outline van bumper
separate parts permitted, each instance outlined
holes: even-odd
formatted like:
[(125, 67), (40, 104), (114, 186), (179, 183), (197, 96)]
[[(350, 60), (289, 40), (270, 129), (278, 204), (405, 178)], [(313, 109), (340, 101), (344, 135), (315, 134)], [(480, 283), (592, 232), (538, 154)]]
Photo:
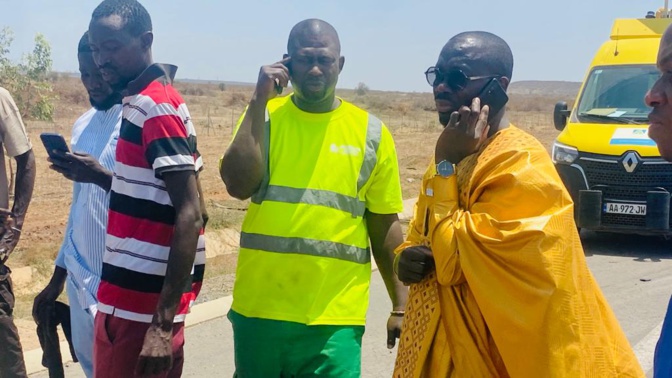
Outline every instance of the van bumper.
[(670, 220), (670, 193), (666, 191), (651, 191), (647, 192), (647, 212), (645, 216), (636, 216), (643, 218), (643, 226), (633, 226), (611, 225), (603, 221), (604, 207), (603, 192), (599, 190), (581, 190), (579, 193), (579, 201), (574, 205), (578, 208), (576, 222), (578, 227), (593, 230), (630, 232), (637, 233), (643, 233), (666, 234), (670, 232), (669, 222)]
[(604, 202), (619, 202), (618, 199), (604, 198), (603, 193), (598, 186), (590, 188), (581, 167), (577, 165), (556, 165), (557, 170), (575, 205), (574, 210), (577, 227), (588, 230), (626, 233), (663, 235), (672, 234), (670, 227), (670, 192), (660, 188), (646, 192), (646, 198), (647, 212), (645, 216), (623, 215), (633, 220), (627, 224), (610, 224), (610, 220), (620, 215), (605, 214)]

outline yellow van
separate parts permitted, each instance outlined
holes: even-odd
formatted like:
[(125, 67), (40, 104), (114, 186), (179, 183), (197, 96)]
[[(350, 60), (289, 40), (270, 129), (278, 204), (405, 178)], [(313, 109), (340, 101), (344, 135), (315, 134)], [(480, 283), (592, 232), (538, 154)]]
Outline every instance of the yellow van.
[(578, 227), (591, 230), (648, 234), (672, 235), (670, 227), (670, 193), (672, 189), (672, 166), (661, 158), (655, 144), (648, 136), (648, 114), (650, 110), (644, 103), (644, 96), (659, 77), (656, 61), (661, 35), (672, 22), (667, 11), (650, 12), (645, 19), (616, 19), (613, 25), (610, 39), (601, 46), (595, 55), (572, 110), (563, 101), (555, 105), (554, 126), (561, 132), (553, 145), (552, 156), (556, 167), (575, 203), (575, 216)]

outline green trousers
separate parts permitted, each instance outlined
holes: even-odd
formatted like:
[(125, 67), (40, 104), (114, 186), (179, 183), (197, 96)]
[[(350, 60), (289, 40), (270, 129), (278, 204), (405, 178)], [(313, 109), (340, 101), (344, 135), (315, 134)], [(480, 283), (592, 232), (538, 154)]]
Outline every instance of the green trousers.
[(364, 326), (334, 326), (326, 325), (310, 326), (298, 323), (246, 317), (231, 310), (227, 315), (233, 326), (236, 373), (233, 376), (239, 378), (314, 377), (355, 378), (361, 376), (361, 343), (364, 332)]

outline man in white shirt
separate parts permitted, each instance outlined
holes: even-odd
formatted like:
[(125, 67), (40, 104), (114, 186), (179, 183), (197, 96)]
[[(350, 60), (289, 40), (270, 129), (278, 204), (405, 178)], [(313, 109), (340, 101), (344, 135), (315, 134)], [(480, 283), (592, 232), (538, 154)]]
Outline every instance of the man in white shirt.
[(88, 92), (92, 108), (82, 115), (75, 123), (72, 130), (71, 149), (78, 160), (53, 159), (51, 168), (74, 182), (72, 203), (64, 239), (56, 259), (54, 273), (48, 285), (34, 300), (33, 315), (36, 320), (41, 307), (53, 304), (66, 285), (70, 307), (72, 330), (72, 339), (76, 355), (87, 377), (93, 377), (93, 356), (94, 322), (97, 304), (96, 295), (102, 270), (109, 201), (109, 191), (91, 182), (90, 176), (97, 174), (111, 174), (115, 159), (115, 151), (121, 123), (121, 95), (114, 92), (103, 79), (93, 59), (88, 40), (88, 32), (79, 40), (78, 57), (82, 83)]

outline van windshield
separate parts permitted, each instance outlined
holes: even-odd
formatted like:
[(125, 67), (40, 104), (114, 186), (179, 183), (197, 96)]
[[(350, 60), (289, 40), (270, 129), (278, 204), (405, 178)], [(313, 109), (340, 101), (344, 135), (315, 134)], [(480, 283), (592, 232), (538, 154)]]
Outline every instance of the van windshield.
[(653, 85), (660, 75), (655, 65), (629, 65), (623, 66), (594, 67), (589, 76), (579, 103), (577, 115), (580, 122), (595, 123), (646, 123), (650, 108), (644, 103), (644, 96)]

